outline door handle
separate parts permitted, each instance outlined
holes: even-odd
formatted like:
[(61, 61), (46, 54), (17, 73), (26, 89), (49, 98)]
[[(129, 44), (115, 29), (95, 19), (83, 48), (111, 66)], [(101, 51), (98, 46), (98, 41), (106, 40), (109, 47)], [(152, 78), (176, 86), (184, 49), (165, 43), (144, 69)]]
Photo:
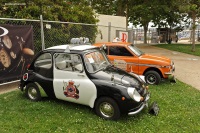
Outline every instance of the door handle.
[(84, 77), (86, 75), (82, 74), (78, 74), (78, 76), (80, 76)]

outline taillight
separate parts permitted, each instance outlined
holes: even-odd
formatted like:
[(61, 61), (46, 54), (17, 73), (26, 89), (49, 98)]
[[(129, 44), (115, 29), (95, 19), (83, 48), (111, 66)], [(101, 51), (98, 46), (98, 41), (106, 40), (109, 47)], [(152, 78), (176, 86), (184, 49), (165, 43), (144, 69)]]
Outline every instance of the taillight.
[(26, 81), (28, 80), (28, 73), (25, 73), (23, 76), (23, 80)]
[(27, 66), (27, 69), (29, 69), (30, 65), (29, 63)]

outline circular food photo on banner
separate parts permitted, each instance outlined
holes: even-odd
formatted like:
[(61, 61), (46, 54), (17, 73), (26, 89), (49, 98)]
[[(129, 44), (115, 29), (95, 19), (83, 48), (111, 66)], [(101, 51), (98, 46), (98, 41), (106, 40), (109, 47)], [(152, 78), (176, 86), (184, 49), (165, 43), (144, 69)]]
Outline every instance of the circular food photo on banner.
[(7, 35), (6, 35), (2, 37), (2, 40), (5, 46), (9, 49), (12, 47), (12, 42), (9, 36)]
[(8, 68), (11, 64), (11, 60), (9, 54), (2, 48), (0, 51), (0, 58), (2, 65), (6, 68)]
[(24, 54), (33, 56), (34, 55), (34, 51), (32, 49), (28, 48), (23, 48), (23, 50), (22, 50)]

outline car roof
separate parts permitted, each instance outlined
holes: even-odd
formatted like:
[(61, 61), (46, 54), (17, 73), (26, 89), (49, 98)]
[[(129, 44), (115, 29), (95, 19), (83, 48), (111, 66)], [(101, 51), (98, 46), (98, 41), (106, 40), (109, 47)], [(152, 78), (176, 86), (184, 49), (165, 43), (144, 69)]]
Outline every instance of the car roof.
[(96, 46), (88, 45), (77, 45), (71, 44), (68, 44), (64, 45), (60, 45), (47, 48), (46, 50), (64, 50), (68, 49), (69, 50), (82, 51), (90, 49), (96, 48)]
[(95, 43), (94, 46), (98, 46), (99, 47), (103, 45), (104, 44), (106, 44), (108, 46), (113, 46), (120, 45), (127, 46), (133, 43), (125, 42), (97, 42), (99, 43)]

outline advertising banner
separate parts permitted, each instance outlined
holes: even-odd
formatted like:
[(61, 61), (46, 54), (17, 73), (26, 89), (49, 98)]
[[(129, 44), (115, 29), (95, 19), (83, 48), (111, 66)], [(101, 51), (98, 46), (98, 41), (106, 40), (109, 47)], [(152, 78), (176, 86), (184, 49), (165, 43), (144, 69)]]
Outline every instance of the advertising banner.
[(26, 67), (30, 62), (32, 59), (34, 55), (33, 35), (33, 33), (32, 26), (16, 25), (0, 25), (0, 83), (6, 82), (9, 81), (16, 80), (20, 79), (21, 76), (26, 68)]

